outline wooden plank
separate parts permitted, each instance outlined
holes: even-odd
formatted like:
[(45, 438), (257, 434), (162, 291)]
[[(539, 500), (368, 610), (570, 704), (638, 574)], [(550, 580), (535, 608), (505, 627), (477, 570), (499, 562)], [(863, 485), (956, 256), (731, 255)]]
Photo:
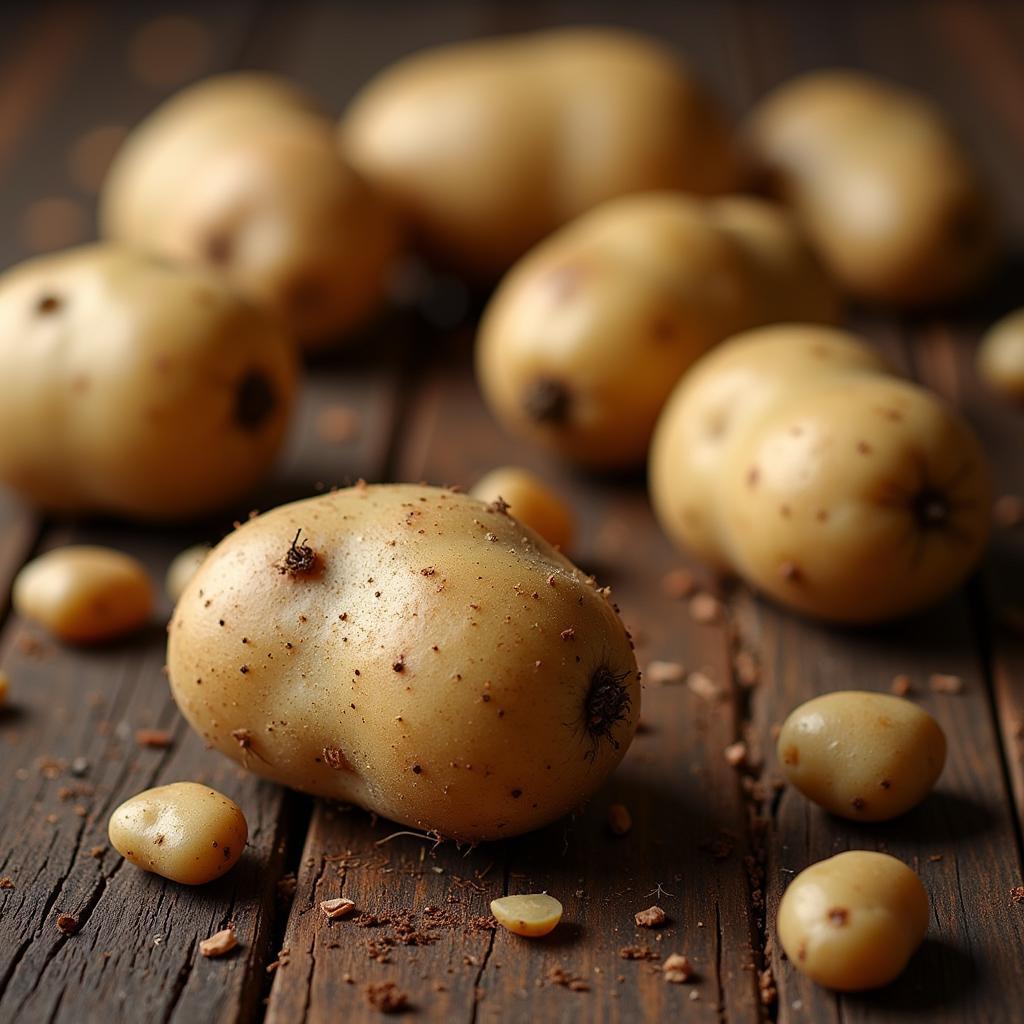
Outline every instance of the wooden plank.
[[(967, 592), (906, 623), (871, 631), (847, 632), (798, 621), (768, 605), (743, 597), (738, 607), (742, 631), (761, 650), (765, 676), (753, 702), (754, 725), (768, 749), (767, 778), (780, 773), (770, 741), (772, 730), (796, 704), (819, 692), (844, 688), (887, 689), (894, 674), (909, 673), (917, 698), (941, 722), (950, 740), (950, 756), (937, 793), (904, 819), (881, 826), (852, 825), (827, 816), (789, 789), (769, 805), (771, 826), (766, 834), (770, 919), (790, 878), (807, 864), (848, 848), (883, 848), (918, 868), (932, 897), (933, 921), (930, 937), (903, 977), (880, 993), (839, 998), (807, 982), (775, 949), (773, 960), (779, 988), (778, 1020), (889, 1021), (915, 1011), (931, 1021), (997, 1019), (1020, 998), (1021, 977), (1016, 952), (1023, 926), (1007, 895), (1020, 878), (1020, 862), (983, 661), (973, 626), (980, 611)], [(810, 64), (852, 63), (897, 76), (948, 101), (951, 82), (919, 55), (930, 11), (865, 5), (859, 9), (799, 10), (800, 35), (792, 6), (773, 22), (778, 41), (787, 43), (774, 57), (784, 67)], [(919, 334), (908, 334), (909, 349), (876, 321), (869, 329), (935, 387), (941, 375), (927, 369), (928, 356)], [(964, 692), (958, 696), (931, 694), (926, 681), (932, 672), (953, 673), (963, 680)], [(945, 391), (958, 391), (964, 365), (953, 367), (946, 359)], [(988, 125), (975, 115), (973, 130), (993, 144)]]

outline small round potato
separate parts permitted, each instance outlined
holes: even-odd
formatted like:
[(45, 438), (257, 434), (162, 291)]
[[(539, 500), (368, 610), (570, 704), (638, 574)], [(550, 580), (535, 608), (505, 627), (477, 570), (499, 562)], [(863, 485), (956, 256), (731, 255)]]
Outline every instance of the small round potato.
[(147, 790), (125, 801), (111, 815), (108, 827), (109, 841), (127, 860), (144, 870), (186, 885), (202, 885), (224, 875), (239, 859), (247, 842), (248, 830), (243, 812), (233, 801), (210, 787), (191, 782), (179, 782)]
[(200, 268), (177, 267), (116, 245), (98, 244), (46, 256), (19, 265), (0, 276), (0, 479), (43, 509), (62, 511), (97, 511), (146, 520), (166, 521), (199, 516), (243, 495), (267, 471), (284, 437), (296, 393), (297, 366), (293, 343), (275, 319), (244, 300), (218, 276)]
[(150, 618), (154, 603), (153, 588), (144, 566), (137, 559), (118, 551), (96, 546), (65, 546), (43, 554), (26, 565), (18, 574), (13, 585), (13, 606), (19, 614), (39, 624), (64, 642), (83, 644), (100, 642), (123, 636), (139, 628)]
[(757, 104), (748, 121), (746, 134), (750, 155), (769, 185), (792, 206), (826, 265), (847, 290), (861, 298), (910, 306), (949, 300), (973, 286), (991, 265), (996, 248), (993, 212), (968, 154), (955, 137), (941, 112), (925, 99), (891, 83), (859, 73), (832, 70), (808, 73), (780, 86)]
[(479, 480), (470, 491), (471, 495), (486, 503), (505, 502), (511, 515), (538, 533), (553, 546), (563, 551), (571, 549), (574, 532), (574, 516), (568, 505), (536, 475), (519, 467), (507, 466), (492, 470)]
[(1024, 404), (1024, 308), (1008, 315), (996, 323), (983, 337), (977, 355), (977, 365), (979, 376), (993, 389), (1015, 402)]
[(598, 467), (629, 467), (643, 462), (658, 414), (677, 380), (706, 351), (736, 331), (778, 320), (833, 321), (840, 311), (835, 289), (816, 265), (785, 209), (751, 197), (703, 200), (676, 193), (646, 193), (610, 201), (569, 224), (528, 253), (503, 279), (482, 317), (476, 352), (477, 377), (490, 408), (507, 429), (577, 462)]
[(173, 559), (168, 568), (165, 578), (165, 591), (167, 595), (173, 602), (177, 602), (188, 583), (195, 574), (211, 550), (209, 545), (200, 544), (188, 548), (182, 551)]
[(733, 570), (762, 591), (805, 614), (841, 622), (872, 622), (899, 617), (936, 601), (963, 581), (984, 551), (990, 529), (992, 484), (987, 459), (974, 433), (958, 413), (925, 389), (889, 375), (885, 362), (858, 338), (834, 329), (800, 325), (780, 325), (740, 334), (704, 357), (680, 383), (663, 412), (650, 449), (650, 494), (659, 520), (670, 537), (722, 570)]
[(629, 638), (606, 592), (530, 529), (502, 510), (467, 495), (422, 485), (362, 485), (280, 507), (245, 523), (217, 546), (185, 589), (169, 625), (168, 672), (178, 707), (208, 744), (261, 775), (308, 792), (350, 802), (407, 825), (466, 841), (501, 838), (535, 829), (566, 814), (593, 793), (623, 757), (635, 731), (641, 701), (638, 674)]
[(303, 344), (311, 348), (333, 340), (368, 317), (380, 304), (401, 242), (394, 212), (337, 154), (333, 124), (294, 84), (266, 73), (234, 73), (207, 79), (174, 96), (137, 127), (115, 159), (102, 193), (101, 224), (105, 236), (168, 257), (214, 268), (251, 299), (274, 310)]
[(563, 912), (562, 904), (556, 899), (545, 893), (507, 896), (490, 901), (490, 910), (498, 923), (515, 934), (526, 937), (539, 937), (549, 934), (560, 922)]
[(910, 701), (892, 695), (863, 691), (839, 691), (818, 696), (795, 709), (784, 722), (777, 744), (778, 755), (787, 779), (805, 796), (834, 814), (854, 820), (883, 821), (901, 815), (921, 801), (931, 790), (942, 771), (946, 753), (946, 736), (932, 716)]
[(493, 278), (555, 228), (607, 199), (644, 190), (671, 189), (706, 195), (725, 193), (737, 184), (740, 164), (726, 118), (690, 71), (656, 41), (620, 29), (566, 28), (515, 36), (455, 43), (417, 53), (384, 70), (356, 96), (341, 124), (342, 151), (359, 171), (397, 204), (415, 228), (416, 237), (430, 253), (475, 279)]
[(782, 947), (795, 967), (817, 983), (838, 991), (855, 991), (883, 986), (898, 977), (923, 939), (928, 927), (929, 907), (927, 895), (917, 875), (902, 862), (887, 854), (865, 851), (848, 851), (810, 866), (794, 878), (784, 894), (778, 909), (777, 930)]

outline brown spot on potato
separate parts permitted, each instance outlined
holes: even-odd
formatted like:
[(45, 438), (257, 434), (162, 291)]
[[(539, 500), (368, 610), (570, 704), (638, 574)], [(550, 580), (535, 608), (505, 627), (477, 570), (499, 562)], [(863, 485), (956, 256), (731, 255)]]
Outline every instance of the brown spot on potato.
[(760, 472), (758, 466), (753, 466), (747, 471), (746, 482), (748, 487), (752, 489), (757, 487), (760, 479)]
[(872, 453), (873, 449), (871, 445), (865, 441), (861, 440), (857, 442), (856, 449), (861, 455), (868, 455)]
[(795, 583), (799, 583), (803, 581), (803, 573), (798, 564), (792, 561), (785, 561), (779, 567), (779, 573), (780, 577), (788, 582)]
[(52, 293), (45, 293), (37, 300), (35, 308), (37, 313), (45, 315), (54, 313), (60, 310), (63, 306), (63, 301), (56, 295)]
[(843, 927), (848, 923), (850, 914), (848, 908), (838, 907), (833, 907), (827, 913), (827, 917), (830, 923), (837, 927)]
[(223, 267), (230, 263), (233, 255), (233, 240), (226, 232), (218, 232), (207, 237), (201, 244), (201, 250), (205, 259), (214, 266)]
[(324, 747), (322, 751), (322, 757), (326, 766), (334, 770), (338, 770), (353, 771), (352, 766), (344, 754), (339, 748), (333, 747)]
[(783, 762), (787, 765), (794, 766), (798, 765), (800, 760), (798, 748), (794, 745), (786, 747), (782, 753)]
[(524, 413), (535, 422), (557, 426), (563, 425), (569, 420), (571, 397), (567, 386), (554, 378), (541, 377), (534, 380), (523, 395), (521, 401), (521, 406)]
[(238, 383), (235, 396), (234, 419), (236, 424), (246, 430), (255, 430), (261, 427), (269, 418), (277, 407), (277, 398), (268, 376), (261, 370), (252, 369), (247, 372)]
[(857, 811), (861, 811), (865, 809), (867, 805), (866, 801), (860, 797), (856, 797), (850, 802), (853, 809)]

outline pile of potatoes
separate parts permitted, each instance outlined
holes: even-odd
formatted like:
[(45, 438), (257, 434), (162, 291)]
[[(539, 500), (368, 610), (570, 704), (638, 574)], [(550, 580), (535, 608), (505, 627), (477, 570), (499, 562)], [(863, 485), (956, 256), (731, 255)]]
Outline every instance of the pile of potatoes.
[[(693, 73), (658, 43), (622, 30), (583, 28), (461, 43), (408, 56), (367, 83), (336, 123), (297, 85), (261, 72), (217, 76), (170, 98), (129, 135), (101, 192), (101, 243), (28, 261), (0, 276), (0, 480), (49, 513), (105, 513), (148, 522), (195, 519), (249, 496), (283, 444), (299, 387), (299, 354), (348, 338), (388, 302), (396, 274), (413, 253), (477, 286), (499, 280), (479, 325), (475, 366), (485, 401), (508, 430), (592, 470), (649, 466), (650, 496), (662, 528), (679, 547), (808, 617), (867, 624), (914, 612), (954, 589), (978, 562), (987, 541), (992, 493), (986, 457), (964, 418), (934, 395), (897, 376), (869, 343), (836, 329), (848, 297), (907, 309), (958, 298), (983, 279), (997, 252), (995, 217), (980, 179), (941, 113), (922, 97), (859, 73), (819, 72), (782, 85), (753, 108), (739, 132)], [(423, 485), (359, 485), (255, 515), (215, 547), (186, 550), (170, 568), (169, 679), (178, 707), (207, 744), (259, 775), (316, 795), (352, 802), (408, 826), (467, 843), (513, 836), (559, 819), (596, 791), (625, 754), (640, 721), (640, 679), (629, 635), (605, 591), (560, 553), (574, 543), (574, 513), (537, 476), (510, 466), (486, 475), (469, 495)], [(942, 771), (947, 739), (932, 718), (906, 701), (875, 694), (834, 692), (796, 709), (779, 734), (779, 759), (792, 786), (833, 814), (877, 822), (906, 812), (926, 796)], [(886, 855), (854, 851), (810, 867), (794, 879), (778, 908), (778, 937), (796, 966), (821, 983), (842, 990), (884, 985), (901, 971), (927, 930), (928, 898), (913, 871)], [(120, 553), (82, 547), (49, 552), (24, 569), (14, 588), (15, 609), (70, 644), (111, 641), (149, 622), (155, 599), (145, 567)], [(242, 809), (209, 787), (185, 782), (140, 793), (113, 812), (110, 841), (132, 863), (188, 885), (213, 881), (238, 862), (248, 837)], [(1024, 393), (1024, 324), (1019, 313), (996, 327), (978, 353), (982, 376), (1016, 400)], [(532, 895), (494, 903), (495, 916), (524, 935), (555, 928), (563, 908), (552, 896)]]

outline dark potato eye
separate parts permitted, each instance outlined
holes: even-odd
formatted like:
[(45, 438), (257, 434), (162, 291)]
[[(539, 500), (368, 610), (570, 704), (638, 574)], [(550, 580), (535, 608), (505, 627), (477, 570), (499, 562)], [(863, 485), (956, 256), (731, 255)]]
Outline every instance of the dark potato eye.
[(942, 492), (934, 488), (926, 487), (918, 491), (913, 497), (911, 503), (912, 516), (920, 529), (940, 529), (947, 525), (951, 511), (948, 497)]
[(63, 304), (62, 300), (56, 295), (52, 293), (46, 293), (39, 297), (36, 304), (36, 311), (40, 314), (51, 314), (57, 312), (62, 308)]
[(255, 430), (262, 426), (276, 408), (277, 402), (276, 396), (270, 382), (265, 374), (258, 370), (250, 370), (240, 381), (237, 386), (234, 415), (236, 423), (244, 429)]
[(233, 253), (232, 239), (225, 233), (219, 233), (208, 236), (202, 246), (204, 255), (208, 262), (217, 266), (225, 266), (231, 261)]
[(552, 378), (537, 378), (522, 397), (522, 407), (527, 416), (537, 422), (557, 425), (564, 424), (569, 419), (570, 405), (570, 393), (564, 384)]

